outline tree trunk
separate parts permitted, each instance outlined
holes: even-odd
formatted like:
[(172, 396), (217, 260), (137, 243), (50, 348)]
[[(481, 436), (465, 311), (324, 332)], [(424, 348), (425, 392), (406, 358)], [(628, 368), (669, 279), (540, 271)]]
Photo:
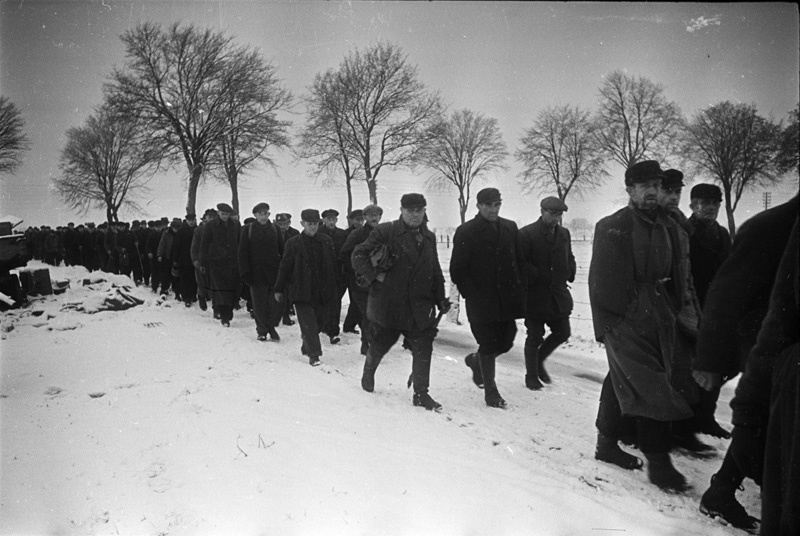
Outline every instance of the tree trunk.
[(239, 209), (238, 182), (238, 173), (235, 169), (228, 174), (229, 185), (230, 184), (232, 199), (231, 197), (232, 206), (235, 212), (241, 216), (241, 212)]
[(368, 190), (371, 204), (378, 204), (377, 193), (377, 180), (370, 178), (368, 178), (367, 181)]
[(346, 185), (348, 214), (352, 213), (352, 177), (346, 175)]
[(196, 164), (190, 168), (190, 176), (188, 184), (187, 195), (186, 213), (196, 213), (195, 209), (196, 205), (197, 191), (202, 173), (202, 167)]
[(726, 197), (726, 201), (725, 206), (728, 223), (729, 232), (732, 239), (734, 238), (736, 228), (734, 216), (734, 211), (727, 196)]

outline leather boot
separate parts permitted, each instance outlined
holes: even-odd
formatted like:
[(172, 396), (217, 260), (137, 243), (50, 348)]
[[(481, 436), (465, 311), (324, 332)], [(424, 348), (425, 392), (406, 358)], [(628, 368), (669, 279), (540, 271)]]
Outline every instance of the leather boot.
[(368, 349), (365, 361), (361, 381), (362, 389), (368, 392), (373, 392), (374, 390), (375, 379), (374, 378), (375, 372), (381, 360), (381, 357), (375, 357), (373, 353)]
[(477, 353), (469, 353), (465, 358), (465, 364), (471, 369), (472, 373), (472, 379), (475, 384), (478, 388), (483, 388), (484, 386), (483, 376), (482, 375)]
[(699, 508), (702, 513), (713, 518), (720, 517), (735, 527), (749, 532), (758, 531), (760, 524), (759, 519), (748, 514), (744, 507), (737, 500), (735, 494), (738, 487), (741, 483), (741, 478), (727, 478), (723, 475), (722, 470), (711, 477), (711, 484), (707, 491), (702, 495)]
[(641, 459), (622, 450), (619, 446), (617, 441), (598, 432), (598, 436), (595, 454), (595, 459), (616, 465), (627, 470), (638, 470), (643, 467), (643, 463)]
[(506, 408), (506, 402), (499, 393), (495, 380), (495, 360), (498, 354), (490, 354), (486, 355), (478, 353), (478, 358), (484, 382), (485, 400), (486, 404), (490, 407), (502, 408)]
[(431, 397), (428, 392), (430, 379), (431, 356), (426, 352), (412, 348), (412, 353), (413, 357), (412, 364), (412, 376), (414, 389), (414, 393), (412, 402), (414, 406), (423, 407), (427, 410), (439, 410), (443, 407)]
[(526, 344), (524, 351), (526, 371), (525, 382), (526, 387), (531, 390), (541, 390), (543, 386), (539, 378), (540, 374), (539, 369), (539, 361), (536, 349)]
[(690, 488), (684, 476), (673, 466), (669, 453), (664, 451), (644, 453), (647, 460), (647, 472), (649, 481), (668, 493), (682, 493), (686, 491)]

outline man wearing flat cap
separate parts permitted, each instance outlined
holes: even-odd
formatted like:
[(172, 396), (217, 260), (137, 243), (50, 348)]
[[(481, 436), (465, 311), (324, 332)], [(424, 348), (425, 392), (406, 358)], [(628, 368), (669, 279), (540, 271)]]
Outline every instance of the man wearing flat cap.
[[(279, 232), (279, 237), (281, 241), (281, 247), (284, 248), (287, 241), (291, 238), (300, 234), (298, 230), (291, 226), (292, 215), (288, 213), (280, 213), (276, 215), (274, 222)], [(290, 317), (294, 315), (293, 305), (290, 299), (285, 298), (282, 308), (282, 321), (283, 325), (290, 326), (294, 324), (294, 320)]]
[[(342, 332), (358, 334), (359, 332), (356, 326), (361, 323), (358, 307), (354, 302), (351, 294), (347, 312), (342, 327)], [(365, 221), (365, 217), (362, 209), (354, 209), (347, 215), (348, 227), (346, 231), (348, 238), (356, 230), (363, 227)], [(349, 255), (345, 258), (342, 254), (340, 248), (339, 259), (344, 273), (346, 286), (349, 293), (349, 282), (352, 271)]]
[(281, 340), (275, 328), (280, 318), (282, 304), (274, 301), (273, 291), (281, 258), (282, 246), (277, 230), (269, 218), (270, 206), (263, 202), (254, 206), (253, 213), (255, 220), (243, 226), (240, 237), (238, 255), (239, 270), (243, 283), (248, 284), (253, 310), (253, 316), (256, 326), (257, 341), (266, 341), (268, 336), (273, 341)]
[(625, 171), (625, 184), (629, 199), (628, 206), (600, 220), (596, 225), (589, 275), (589, 293), (596, 339), (605, 345), (610, 370), (602, 386), (597, 419), (598, 437), (595, 458), (630, 470), (642, 468), (639, 458), (621, 450), (618, 444), (624, 415), (633, 418), (640, 448), (646, 459), (648, 480), (667, 492), (684, 492), (688, 487), (685, 477), (673, 466), (669, 452), (671, 444), (670, 422), (692, 417), (693, 412), (689, 402), (681, 394), (684, 388), (672, 374), (678, 313), (681, 307), (686, 277), (683, 271), (678, 225), (658, 205), (658, 194), (665, 175), (657, 161), (647, 160), (632, 165)]
[(238, 263), (238, 250), (240, 230), (240, 223), (232, 217), (233, 209), (225, 203), (221, 203), (216, 206), (219, 217), (208, 223), (208, 227), (203, 234), (200, 255), (201, 269), (205, 271), (213, 305), (222, 325), (228, 328), (233, 317), (233, 309), (239, 302), (241, 286)]
[(473, 373), (473, 382), (479, 387), (483, 387), (485, 403), (490, 407), (505, 408), (507, 404), (500, 394), (495, 379), (495, 362), (497, 357), (512, 348), (517, 330), (516, 319), (525, 317), (526, 275), (520, 268), (523, 264), (519, 233), (516, 223), (499, 216), (502, 200), (499, 190), (490, 187), (482, 189), (476, 196), (478, 213), (473, 219), (457, 227), (453, 240), (453, 248), (450, 264), (450, 275), (460, 294), (465, 298), (467, 315), (471, 330), (479, 346), (477, 353), (469, 354), (464, 360)]
[(339, 254), (348, 234), (345, 230), (337, 227), (338, 218), (339, 212), (334, 209), (328, 209), (321, 212), (323, 223), (319, 232), (330, 237), (333, 243), (336, 257), (336, 271), (338, 303), (332, 303), (330, 307), (330, 312), (331, 316), (327, 324), (326, 332), (329, 337), (332, 344), (335, 344), (339, 342), (341, 312), (341, 300), (347, 288), (347, 278), (343, 264), (338, 258)]
[[(538, 220), (520, 229), (521, 250), (524, 261), (522, 267), (527, 273), (528, 285), (525, 322), (527, 333), (524, 352), (526, 369), (525, 384), (528, 389), (537, 390), (542, 388), (542, 382), (549, 384), (551, 380), (544, 366), (544, 361), (560, 345), (568, 340), (571, 334), (569, 318), (573, 308), (573, 300), (567, 284), (575, 281), (576, 264), (571, 247), (571, 237), (569, 231), (561, 225), (562, 214), (567, 210), (567, 205), (557, 197), (545, 197), (540, 204), (541, 215)], [(546, 325), (551, 332), (544, 338)]]
[(335, 271), (336, 261), (332, 239), (319, 231), (321, 218), (318, 210), (306, 209), (301, 212), (302, 233), (289, 239), (286, 243), (279, 267), (275, 288), (275, 297), (278, 302), (282, 302), (286, 296), (293, 301), (301, 331), (302, 342), (301, 353), (308, 356), (310, 366), (319, 366), (322, 353), (319, 334), (326, 331), (326, 325), (330, 317), (329, 307), (336, 301), (337, 291)]
[(197, 286), (194, 267), (191, 257), (191, 248), (195, 229), (197, 225), (196, 215), (193, 213), (187, 213), (181, 226), (178, 230), (175, 237), (172, 250), (172, 257), (173, 267), (177, 269), (179, 274), (180, 295), (186, 307), (190, 307), (197, 299)]
[[(378, 225), (382, 217), (383, 211), (379, 205), (369, 205), (362, 211), (365, 221), (363, 225), (353, 230), (349, 235), (339, 254), (339, 260), (343, 263), (348, 274), (348, 285), (350, 301), (357, 309), (356, 323), (361, 327), (361, 355), (366, 356), (369, 345), (369, 321), (366, 314), (369, 291), (369, 287), (358, 285), (358, 278), (351, 261), (352, 254), (357, 246), (367, 240), (370, 234)], [(344, 324), (347, 325), (347, 319)]]
[(410, 193), (401, 197), (401, 217), (397, 220), (376, 225), (365, 241), (356, 246), (351, 257), (353, 268), (362, 283), (370, 286), (366, 314), (370, 324), (370, 338), (361, 381), (362, 388), (368, 392), (374, 392), (375, 372), (382, 358), (403, 335), (412, 354), (413, 405), (430, 410), (439, 410), (442, 406), (429, 395), (430, 373), (433, 341), (437, 333), (438, 319), (450, 308), (444, 292), (444, 277), (439, 263), (435, 236), (426, 226), (426, 200), (422, 194)]

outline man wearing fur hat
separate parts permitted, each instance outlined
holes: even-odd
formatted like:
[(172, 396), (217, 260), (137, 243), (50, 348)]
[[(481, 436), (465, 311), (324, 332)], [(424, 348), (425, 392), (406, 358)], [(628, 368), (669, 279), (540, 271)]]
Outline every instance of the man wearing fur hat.
[(689, 403), (681, 394), (684, 388), (672, 373), (678, 315), (683, 301), (685, 278), (678, 227), (658, 204), (658, 195), (665, 175), (657, 161), (647, 160), (632, 165), (625, 171), (625, 184), (629, 199), (628, 206), (601, 220), (596, 225), (589, 275), (589, 293), (596, 339), (605, 345), (610, 369), (602, 387), (597, 418), (598, 437), (595, 458), (629, 469), (641, 468), (641, 460), (621, 450), (618, 444), (624, 415), (634, 418), (640, 448), (646, 458), (649, 481), (666, 491), (679, 493), (689, 489), (686, 479), (672, 464), (669, 452), (671, 444), (670, 422), (692, 417), (693, 413)]
[[(561, 225), (562, 214), (567, 210), (567, 206), (559, 197), (547, 197), (540, 202), (541, 215), (538, 220), (520, 229), (521, 250), (524, 261), (523, 270), (527, 271), (528, 285), (525, 322), (527, 333), (525, 344), (526, 386), (532, 390), (542, 389), (542, 382), (549, 384), (551, 380), (544, 366), (544, 361), (560, 345), (569, 339), (571, 332), (569, 319), (573, 306), (573, 301), (567, 284), (575, 280), (576, 264), (571, 247), (571, 239), (569, 231)], [(550, 329), (550, 334), (545, 338), (545, 325)]]
[(528, 275), (521, 268), (524, 264), (517, 225), (512, 221), (499, 216), (502, 201), (500, 193), (496, 188), (485, 188), (476, 195), (478, 213), (475, 217), (457, 228), (453, 240), (453, 248), (450, 264), (450, 276), (466, 302), (467, 315), (471, 330), (479, 346), (478, 352), (466, 356), (465, 363), (472, 369), (474, 382), (479, 387), (483, 387), (485, 402), (489, 407), (506, 408), (506, 403), (500, 394), (495, 381), (495, 362), (497, 357), (512, 348), (517, 330), (516, 319), (525, 317), (525, 300)]
[(442, 406), (429, 395), (430, 373), (433, 341), (437, 333), (438, 320), (450, 305), (444, 294), (444, 279), (438, 258), (435, 235), (426, 227), (426, 200), (422, 194), (410, 193), (401, 197), (401, 217), (397, 220), (377, 225), (366, 240), (355, 247), (351, 259), (356, 274), (369, 288), (366, 316), (371, 324), (369, 343), (361, 381), (362, 388), (368, 392), (374, 392), (375, 372), (382, 359), (403, 334), (412, 355), (413, 405), (430, 410), (439, 410)]

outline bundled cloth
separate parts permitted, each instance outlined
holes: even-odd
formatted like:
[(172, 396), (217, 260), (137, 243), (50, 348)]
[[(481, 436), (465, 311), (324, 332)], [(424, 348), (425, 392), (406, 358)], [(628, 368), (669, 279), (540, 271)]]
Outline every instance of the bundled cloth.
[(67, 309), (72, 309), (90, 314), (92, 314), (103, 311), (114, 311), (125, 310), (143, 304), (144, 300), (138, 298), (132, 294), (130, 287), (125, 286), (119, 287), (115, 285), (111, 285), (109, 289), (101, 294), (91, 296), (80, 302), (65, 304), (62, 310)]

